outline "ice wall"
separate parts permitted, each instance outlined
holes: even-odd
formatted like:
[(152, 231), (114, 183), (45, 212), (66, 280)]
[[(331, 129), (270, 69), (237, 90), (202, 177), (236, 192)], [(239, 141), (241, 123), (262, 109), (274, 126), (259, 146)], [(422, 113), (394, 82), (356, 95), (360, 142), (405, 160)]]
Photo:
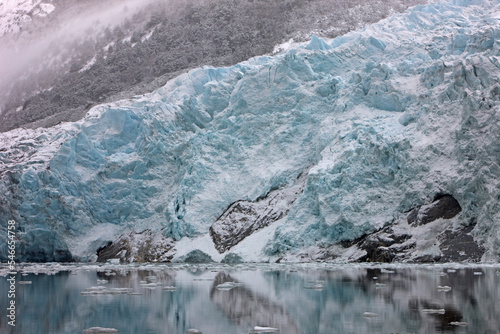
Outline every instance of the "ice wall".
[[(91, 260), (96, 258), (96, 251), (125, 233), (149, 230), (177, 241), (208, 236), (210, 226), (235, 201), (256, 201), (275, 189), (291, 184), (304, 170), (309, 174), (304, 190), (292, 204), (287, 216), (271, 226), (273, 233), (266, 233), (265, 247), (252, 250), (261, 261), (315, 247), (327, 248), (340, 242), (355, 239), (389, 225), (406, 224), (406, 215), (411, 209), (429, 202), (438, 194), (452, 194), (463, 209), (453, 223), (455, 228), (476, 223), (473, 236), (487, 248), (484, 260), (500, 260), (500, 181), (500, 92), (499, 73), (500, 1), (473, 1), (448, 1), (426, 6), (419, 6), (364, 29), (327, 42), (315, 37), (308, 45), (271, 57), (263, 56), (226, 68), (204, 67), (179, 76), (157, 91), (134, 99), (96, 107), (81, 122), (62, 124), (49, 129), (15, 130), (0, 135), (0, 205), (1, 239), (5, 240), (7, 221), (14, 218), (18, 223), (18, 260), (35, 261)], [(6, 243), (1, 242), (0, 259), (7, 259)]]

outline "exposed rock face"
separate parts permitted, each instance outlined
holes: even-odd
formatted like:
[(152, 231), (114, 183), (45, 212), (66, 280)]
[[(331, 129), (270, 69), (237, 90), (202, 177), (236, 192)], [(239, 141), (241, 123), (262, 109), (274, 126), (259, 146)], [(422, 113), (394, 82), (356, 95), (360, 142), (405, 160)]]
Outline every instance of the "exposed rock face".
[(431, 222), (436, 220), (440, 218), (449, 219), (454, 217), (461, 212), (462, 208), (458, 202), (453, 196), (449, 195), (441, 195), (430, 204), (419, 207), (412, 210), (409, 214), (407, 218), (409, 224), (413, 226), (423, 225)]
[(395, 234), (393, 230), (389, 227), (387, 227), (380, 231), (363, 238), (359, 243), (359, 248), (366, 251), (366, 254), (357, 260), (364, 262), (393, 262), (395, 258), (402, 255), (406, 250), (410, 249), (415, 245), (412, 243), (403, 245), (403, 243), (412, 237), (408, 234)]
[(294, 185), (271, 191), (266, 196), (255, 201), (238, 201), (230, 205), (228, 209), (222, 214), (210, 228), (210, 234), (217, 250), (222, 254), (251, 234), (257, 230), (267, 226), (274, 222), (279, 220), (287, 215), (292, 205), (303, 190), (307, 177), (307, 173), (303, 172), (297, 179)]
[(440, 242), (440, 248), (442, 252), (442, 256), (439, 262), (457, 262), (462, 261), (479, 262), (485, 251), (483, 247), (476, 242), (471, 234), (472, 231), (476, 224), (474, 224), (457, 231), (447, 230), (437, 237)]
[(111, 259), (120, 259), (120, 263), (141, 262), (170, 262), (173, 257), (175, 252), (173, 239), (164, 237), (161, 232), (154, 234), (149, 230), (146, 230), (140, 233), (131, 233), (121, 236), (115, 241), (102, 248), (97, 251), (97, 262), (105, 262)]

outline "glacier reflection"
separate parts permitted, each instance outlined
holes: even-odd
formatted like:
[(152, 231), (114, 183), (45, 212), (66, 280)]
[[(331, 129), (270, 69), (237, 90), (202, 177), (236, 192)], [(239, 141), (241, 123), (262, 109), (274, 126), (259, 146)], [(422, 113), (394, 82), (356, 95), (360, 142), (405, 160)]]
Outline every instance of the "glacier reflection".
[[(104, 266), (86, 265), (24, 265), (16, 275), (16, 328), (8, 326), (4, 316), (0, 321), (0, 333), (81, 333), (85, 329), (93, 327), (117, 328), (120, 333), (184, 333), (192, 327), (206, 333), (249, 333), (255, 326), (274, 327), (287, 334), (349, 333), (496, 333), (500, 327), (500, 267), (440, 266), (396, 266), (392, 267), (284, 265), (197, 266), (189, 265)], [(7, 268), (0, 267), (0, 290), (8, 291)], [(8, 303), (6, 293), (1, 293), (1, 308)], [(29, 280), (32, 284), (19, 284)]]

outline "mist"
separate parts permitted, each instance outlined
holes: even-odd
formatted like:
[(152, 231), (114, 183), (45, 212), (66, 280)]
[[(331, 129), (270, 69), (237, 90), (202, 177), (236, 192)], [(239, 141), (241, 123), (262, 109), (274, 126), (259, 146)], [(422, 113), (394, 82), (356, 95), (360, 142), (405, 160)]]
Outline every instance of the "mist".
[(85, 2), (85, 8), (76, 8), (77, 13), (73, 7), (59, 9), (54, 0), (53, 2), (56, 7), (55, 11), (39, 21), (44, 23), (38, 31), (15, 35), (7, 34), (0, 38), (0, 97), (4, 97), (9, 91), (15, 81), (24, 78), (34, 72), (43, 77), (45, 70), (53, 70), (66, 65), (70, 59), (65, 59), (63, 55), (69, 50), (65, 48), (86, 38), (93, 38), (107, 28), (112, 29), (122, 24), (139, 10), (150, 4), (162, 0), (150, 0), (98, 1), (90, 0)]

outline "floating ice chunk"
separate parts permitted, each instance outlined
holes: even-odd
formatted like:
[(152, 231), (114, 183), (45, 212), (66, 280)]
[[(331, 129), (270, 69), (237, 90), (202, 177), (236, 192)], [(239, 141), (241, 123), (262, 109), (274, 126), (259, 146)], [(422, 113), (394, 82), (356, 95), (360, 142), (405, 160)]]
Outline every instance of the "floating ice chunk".
[(468, 323), (466, 322), (450, 322), (450, 325), (464, 327), (468, 325)]
[(104, 279), (100, 280), (102, 279), (97, 279), (97, 284), (104, 284), (108, 282), (109, 281)]
[(378, 280), (378, 277), (373, 277), (373, 280)]
[(142, 293), (138, 292), (129, 292), (126, 294), (131, 295), (142, 295)]
[(269, 327), (255, 326), (252, 331), (249, 332), (252, 333), (257, 333), (274, 332), (279, 332), (279, 328)]
[(481, 272), (474, 272), (473, 274), (479, 276), (484, 274)]
[(128, 288), (112, 288), (108, 290), (108, 294), (126, 294), (130, 292), (130, 289)]
[(497, 271), (496, 274), (498, 276), (500, 276), (500, 271)]
[(363, 315), (363, 317), (368, 318), (373, 318), (378, 317), (378, 314), (370, 312), (364, 312)]
[(202, 334), (202, 331), (201, 331), (197, 329), (188, 329), (186, 332), (186, 334)]
[(107, 263), (112, 264), (120, 264), (120, 259), (118, 258), (115, 258), (107, 260)]
[(381, 272), (382, 273), (392, 274), (396, 272), (392, 270), (384, 269), (382, 267)]
[(454, 273), (457, 271), (454, 269), (448, 269), (447, 272), (450, 273)]
[(445, 314), (445, 309), (422, 309), (423, 314), (424, 313), (433, 314)]
[(311, 285), (308, 286), (305, 286), (305, 289), (318, 290), (322, 290), (324, 288), (323, 284), (319, 283)]
[(91, 287), (86, 289), (79, 294), (84, 295), (107, 295), (122, 294), (126, 294), (130, 292), (130, 289), (126, 288), (115, 288), (107, 289), (106, 287), (102, 286), (97, 286), (95, 287)]
[(19, 281), (18, 284), (32, 284), (32, 281)]
[(447, 273), (443, 272), (441, 272), (440, 271), (439, 276), (444, 277), (442, 276), (447, 276)]
[(99, 334), (110, 333), (117, 333), (119, 332), (117, 329), (113, 328), (94, 327), (93, 327), (83, 330), (83, 333), (95, 333)]
[(229, 290), (235, 287), (243, 285), (241, 283), (231, 282), (224, 282), (224, 283), (217, 285), (216, 288), (220, 290)]
[(438, 286), (437, 289), (439, 291), (447, 292), (451, 290), (452, 290), (452, 288), (448, 286)]
[(378, 288), (382, 288), (386, 286), (386, 284), (382, 283), (375, 283), (375, 287)]
[(143, 288), (154, 289), (158, 286), (156, 283), (146, 283), (145, 284), (141, 284), (139, 285)]
[(177, 289), (177, 287), (173, 286), (165, 286), (164, 285), (163, 290), (170, 291), (176, 291)]

